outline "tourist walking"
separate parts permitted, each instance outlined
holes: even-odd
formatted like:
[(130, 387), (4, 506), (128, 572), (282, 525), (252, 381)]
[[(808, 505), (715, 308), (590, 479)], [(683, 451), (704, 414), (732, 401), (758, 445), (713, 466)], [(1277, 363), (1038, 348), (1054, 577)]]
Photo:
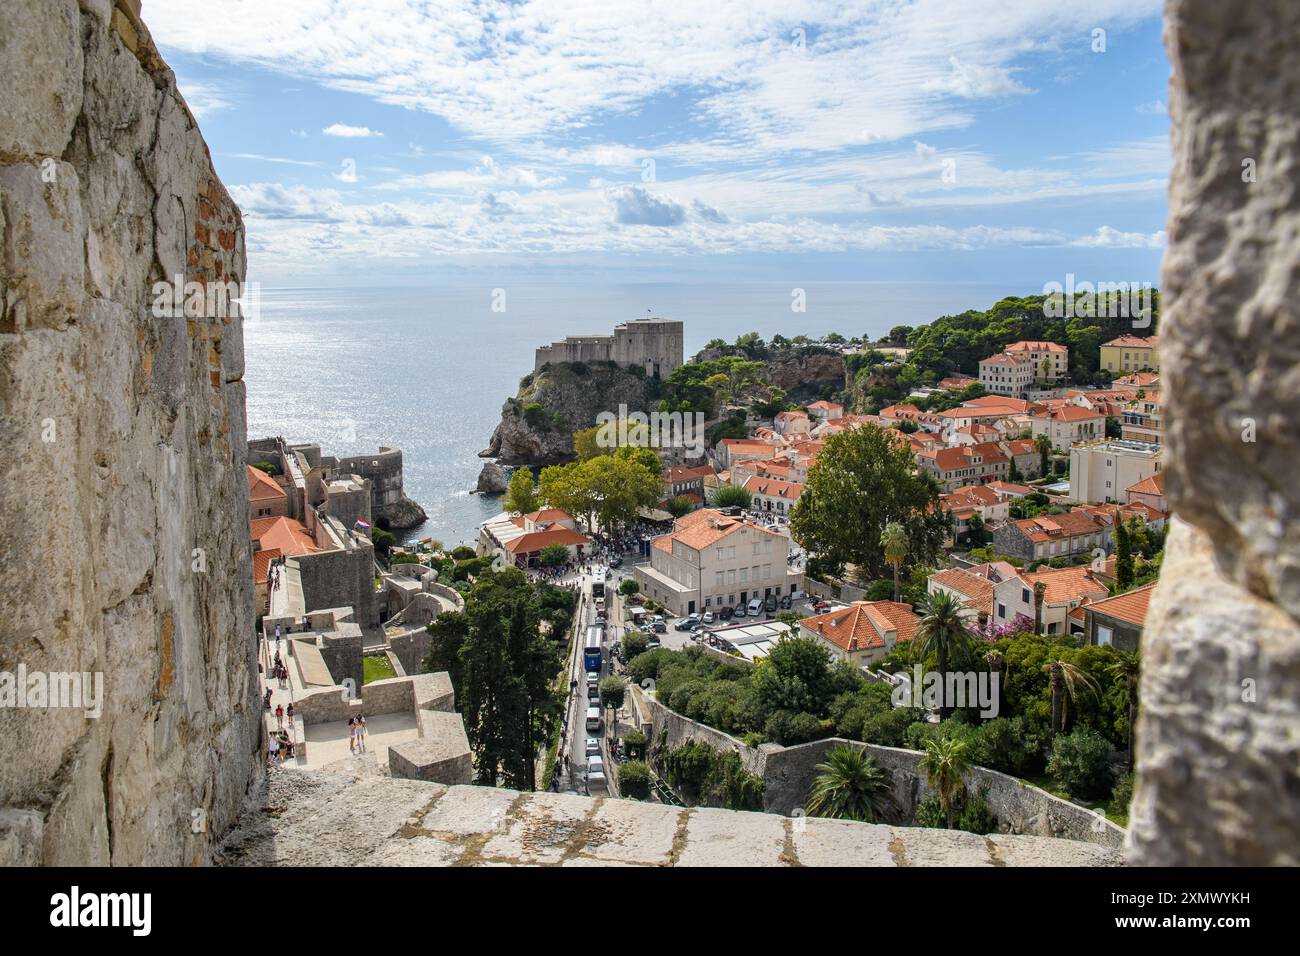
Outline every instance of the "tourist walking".
[(359, 752), (366, 753), (366, 736), (367, 730), (365, 717), (362, 715), (357, 718), (357, 737)]
[(285, 711), (283, 705), (277, 705), (275, 709), (275, 713), (277, 721), (277, 729), (282, 730), (283, 726)]
[(278, 741), (275, 736), (272, 736), (269, 742), (268, 749), (268, 764), (273, 765), (279, 763), (279, 750), (280, 746)]
[(348, 722), (349, 730), (349, 739), (350, 753), (356, 754), (357, 737), (356, 718), (350, 717)]

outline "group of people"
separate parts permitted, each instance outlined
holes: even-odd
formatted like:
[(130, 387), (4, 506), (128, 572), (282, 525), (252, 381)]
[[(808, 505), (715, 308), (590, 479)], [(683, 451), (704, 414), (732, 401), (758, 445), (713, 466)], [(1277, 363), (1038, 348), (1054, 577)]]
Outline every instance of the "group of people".
[(286, 759), (291, 759), (295, 756), (296, 748), (293, 742), (284, 730), (280, 728), (271, 737), (268, 746), (268, 763), (277, 764)]
[(354, 717), (350, 717), (348, 722), (349, 728), (349, 742), (350, 750), (353, 754), (366, 753), (366, 740), (367, 730), (365, 717), (362, 715)]

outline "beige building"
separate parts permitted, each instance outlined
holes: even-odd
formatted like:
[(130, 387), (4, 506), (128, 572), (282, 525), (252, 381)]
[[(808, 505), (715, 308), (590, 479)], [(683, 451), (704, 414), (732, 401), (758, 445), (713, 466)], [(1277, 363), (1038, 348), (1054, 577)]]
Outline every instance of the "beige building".
[(1160, 445), (1117, 439), (1077, 444), (1070, 449), (1070, 497), (1073, 501), (1090, 504), (1126, 501), (1126, 489), (1161, 471), (1161, 456)]
[(979, 364), (979, 380), (988, 392), (999, 395), (1022, 397), (1028, 388), (1034, 383), (1035, 373), (1034, 365), (1027, 356), (1018, 356), (1003, 352), (981, 360)]
[(1158, 336), (1144, 337), (1129, 335), (1124, 335), (1100, 345), (1100, 368), (1121, 376), (1134, 372), (1159, 369)]
[(1030, 417), (1030, 428), (1032, 436), (1046, 435), (1054, 449), (1064, 452), (1075, 443), (1105, 438), (1106, 414), (1070, 403), (1032, 413)]
[(1031, 362), (1034, 382), (1047, 383), (1055, 383), (1065, 379), (1068, 369), (1068, 347), (1051, 341), (1018, 341), (1007, 346), (1004, 351), (1013, 357), (1026, 358)]
[(798, 588), (802, 575), (788, 571), (789, 538), (713, 508), (705, 508), (678, 519), (673, 532), (654, 538), (650, 546), (650, 564), (636, 566), (634, 573), (642, 592), (678, 616), (730, 607), (775, 595), (789, 595)]

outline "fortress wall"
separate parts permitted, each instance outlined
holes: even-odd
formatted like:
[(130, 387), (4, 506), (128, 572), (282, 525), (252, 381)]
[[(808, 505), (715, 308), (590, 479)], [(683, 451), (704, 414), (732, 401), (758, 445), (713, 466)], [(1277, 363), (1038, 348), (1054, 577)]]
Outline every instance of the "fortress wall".
[(238, 305), (177, 316), (157, 307), (156, 283), (194, 283), (205, 293), (245, 278), (242, 216), (218, 179), (199, 128), (145, 28), (125, 4), (96, 0), (8, 0), (0, 5), (0, 339), (0, 441), (9, 456), (0, 505), (0, 671), (85, 672), (103, 679), (102, 713), (88, 717), (85, 707), (0, 708), (0, 863), (180, 865), (202, 864), (232, 821), (261, 764), (247, 490), (243, 337)]

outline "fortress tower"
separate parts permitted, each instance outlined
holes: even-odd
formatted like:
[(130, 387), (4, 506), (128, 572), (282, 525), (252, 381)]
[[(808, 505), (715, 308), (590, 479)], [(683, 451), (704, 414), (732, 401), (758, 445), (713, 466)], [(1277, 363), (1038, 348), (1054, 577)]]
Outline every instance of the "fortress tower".
[(650, 376), (666, 377), (683, 362), (683, 322), (653, 317), (628, 321), (616, 326), (612, 335), (572, 336), (536, 350), (534, 372), (549, 363), (612, 361), (625, 368), (640, 367)]

